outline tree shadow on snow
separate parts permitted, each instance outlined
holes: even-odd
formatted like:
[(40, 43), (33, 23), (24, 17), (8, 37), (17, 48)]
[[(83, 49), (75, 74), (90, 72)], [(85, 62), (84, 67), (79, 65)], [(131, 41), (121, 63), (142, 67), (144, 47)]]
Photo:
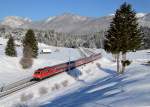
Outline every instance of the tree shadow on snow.
[[(117, 95), (125, 91), (122, 88), (122, 83), (123, 85), (130, 84), (136, 82), (136, 80), (124, 81), (125, 76), (116, 76), (111, 78), (109, 77), (105, 77), (96, 81), (89, 86), (83, 87), (76, 91), (65, 95), (54, 100), (50, 103), (40, 106), (43, 107), (81, 107), (85, 105), (83, 104), (92, 103), (97, 101), (101, 101), (99, 100), (107, 98), (112, 98), (112, 97)], [(99, 105), (99, 107), (104, 107), (101, 105)]]
[[(105, 72), (110, 74), (109, 76), (101, 78), (102, 79), (97, 80), (91, 84), (89, 86), (89, 84), (84, 87), (82, 87), (74, 92), (72, 92), (63, 96), (59, 97), (47, 104), (40, 106), (41, 107), (83, 107), (85, 104), (90, 103), (92, 104), (97, 101), (101, 101), (102, 99), (111, 98), (119, 94), (124, 92), (123, 88), (125, 86), (123, 85), (131, 84), (137, 81), (138, 80), (131, 80), (123, 81), (123, 80), (128, 77), (125, 75), (118, 75), (115, 71), (110, 69), (104, 68), (99, 67), (99, 69), (104, 71)], [(67, 72), (68, 74), (75, 78), (77, 78), (81, 75), (82, 75), (81, 71), (77, 69), (73, 69), (75, 70), (69, 70), (71, 71)], [(100, 103), (98, 107), (104, 107), (104, 105)], [(111, 107), (109, 106), (107, 105), (107, 107)], [(111, 103), (110, 101), (109, 103)]]
[(74, 68), (74, 69), (67, 71), (67, 74), (71, 76), (76, 79), (78, 79), (80, 75), (81, 77), (82, 73), (79, 69)]
[(111, 75), (117, 75), (116, 71), (114, 70), (113, 70), (106, 68), (98, 68), (101, 70)]
[(112, 75), (116, 75), (117, 74), (115, 70), (113, 70), (106, 68), (101, 67), (101, 65), (100, 64), (96, 64), (99, 69), (107, 73)]

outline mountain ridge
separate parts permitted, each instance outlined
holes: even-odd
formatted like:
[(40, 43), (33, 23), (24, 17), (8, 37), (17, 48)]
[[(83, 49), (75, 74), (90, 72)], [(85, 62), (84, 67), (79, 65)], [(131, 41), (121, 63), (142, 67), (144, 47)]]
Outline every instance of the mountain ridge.
[[(55, 16), (51, 16), (47, 18), (42, 20), (34, 21), (29, 18), (16, 16), (10, 16), (6, 17), (0, 22), (0, 26), (8, 26), (11, 28), (17, 28), (30, 29), (47, 30), (54, 30), (58, 32), (75, 33), (95, 32), (96, 32), (100, 30), (105, 30), (108, 28), (111, 21), (114, 16), (114, 14), (108, 15), (109, 16), (98, 17), (94, 17), (82, 16), (70, 13), (63, 13), (63, 14)], [(150, 27), (150, 13), (137, 13), (137, 17), (140, 25)]]

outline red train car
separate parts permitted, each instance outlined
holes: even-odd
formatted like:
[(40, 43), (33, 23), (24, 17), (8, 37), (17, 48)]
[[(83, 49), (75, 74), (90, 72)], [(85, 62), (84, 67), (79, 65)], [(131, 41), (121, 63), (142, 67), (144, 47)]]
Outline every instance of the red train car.
[(95, 54), (93, 55), (92, 55), (88, 57), (82, 58), (77, 60), (64, 63), (60, 64), (50, 67), (46, 67), (36, 70), (33, 75), (33, 78), (36, 79), (40, 80), (45, 78), (56, 74), (62, 72), (73, 69), (76, 67), (83, 65), (98, 59), (101, 57), (101, 54)]

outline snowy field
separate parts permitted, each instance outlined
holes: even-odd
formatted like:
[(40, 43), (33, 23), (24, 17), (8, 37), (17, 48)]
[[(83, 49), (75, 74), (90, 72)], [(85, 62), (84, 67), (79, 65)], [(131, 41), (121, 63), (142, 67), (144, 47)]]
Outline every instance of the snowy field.
[[(24, 70), (19, 63), (20, 60), (22, 56), (22, 46), (20, 47), (16, 47), (18, 56), (16, 57), (10, 57), (5, 55), (5, 49), (7, 41), (6, 39), (0, 38), (0, 43), (3, 45), (0, 45), (0, 87), (4, 85), (10, 84), (17, 81), (21, 80), (30, 76), (34, 73), (33, 72), (39, 68), (45, 67), (46, 66), (50, 66), (64, 62), (66, 62), (70, 60), (74, 60), (79, 58), (81, 57), (77, 49), (62, 48), (58, 48), (50, 46), (48, 46), (44, 44), (39, 44), (39, 53), (43, 49), (48, 49), (52, 50), (52, 53), (50, 54), (39, 54), (39, 55), (37, 59), (34, 59), (34, 63), (32, 67), (32, 68)], [(19, 41), (18, 43), (17, 41), (16, 43), (20, 45)]]
[[(133, 63), (129, 66), (128, 66), (124, 74), (120, 75), (116, 74), (116, 63), (112, 61), (111, 55), (102, 50), (100, 50), (103, 55), (103, 57), (93, 63), (88, 64), (85, 66), (80, 67), (75, 69), (69, 73), (65, 72), (51, 78), (43, 81), (30, 87), (28, 87), (12, 94), (4, 98), (0, 99), (0, 107), (150, 107), (150, 66), (145, 64), (150, 58), (150, 50), (145, 50), (139, 51), (132, 53), (131, 51), (127, 56)], [(35, 60), (35, 63), (31, 69), (26, 70), (22, 70), (20, 66), (17, 61), (19, 57), (15, 58), (12, 58), (4, 56), (2, 48), (4, 48), (2, 44), (1, 52), (0, 69), (1, 69), (0, 74), (0, 81), (7, 82), (14, 81), (19, 78), (23, 78), (22, 74), (23, 75), (30, 76), (34, 70), (38, 67), (46, 66), (49, 64), (51, 65), (65, 61), (68, 61), (68, 56), (70, 56), (70, 59), (73, 60), (81, 57), (78, 50), (63, 48), (49, 47), (53, 52), (49, 55), (40, 55), (39, 59)], [(47, 47), (43, 44), (40, 44), (40, 49)], [(18, 48), (19, 55), (21, 58), (21, 50), (22, 49)], [(12, 77), (8, 79), (9, 75)], [(8, 66), (4, 67), (7, 63)], [(57, 48), (60, 51), (56, 51)], [(46, 60), (49, 58), (51, 60)], [(3, 74), (7, 74), (6, 76)]]
[[(150, 50), (145, 50), (143, 51), (139, 51), (135, 53), (130, 53), (127, 55), (130, 60), (132, 60), (132, 64), (127, 68), (125, 74), (121, 75), (119, 75), (115, 73), (116, 69), (115, 63), (112, 63), (104, 57), (97, 62), (101, 63), (101, 68), (97, 71), (101, 73), (105, 73), (108, 74), (103, 77), (96, 75), (95, 75), (93, 80), (83, 79), (81, 83), (81, 81), (77, 81), (76, 85), (73, 86), (75, 87), (70, 87), (66, 90), (63, 92), (59, 91), (63, 94), (60, 96), (54, 95), (54, 97), (50, 98), (46, 101), (42, 102), (40, 107), (150, 107), (150, 64), (149, 66), (145, 65), (146, 61), (150, 60), (150, 54), (148, 53)], [(92, 69), (93, 73), (96, 70)], [(110, 59), (110, 55), (105, 55), (108, 56)], [(40, 99), (38, 102), (41, 101)], [(77, 89), (75, 88), (78, 87)]]

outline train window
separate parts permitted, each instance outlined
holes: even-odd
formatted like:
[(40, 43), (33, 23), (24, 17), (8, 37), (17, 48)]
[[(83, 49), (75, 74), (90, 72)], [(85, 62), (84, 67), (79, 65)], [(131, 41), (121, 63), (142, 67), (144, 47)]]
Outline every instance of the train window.
[(39, 68), (41, 69), (37, 69), (39, 70), (43, 70), (43, 68)]
[(48, 72), (48, 69), (44, 69), (45, 72)]
[(35, 74), (40, 74), (40, 72), (35, 72)]
[(55, 69), (60, 69), (66, 67), (66, 64), (63, 64), (56, 66)]

